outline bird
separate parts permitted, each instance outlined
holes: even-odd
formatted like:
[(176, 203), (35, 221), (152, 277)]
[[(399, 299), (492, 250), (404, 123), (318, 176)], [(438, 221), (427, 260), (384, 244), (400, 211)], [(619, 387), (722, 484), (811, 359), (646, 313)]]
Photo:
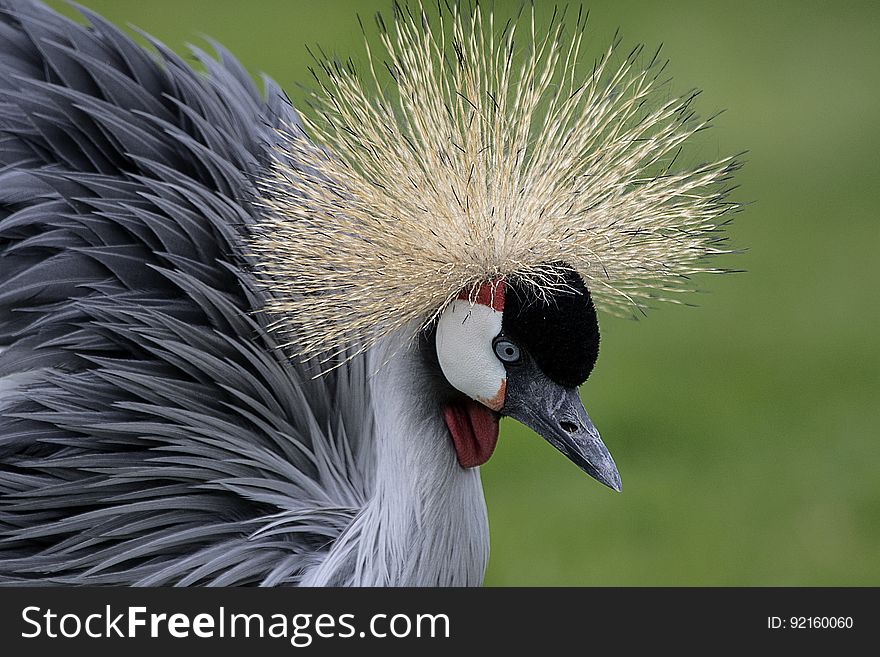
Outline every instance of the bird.
[(728, 252), (724, 227), (740, 206), (729, 197), (738, 156), (697, 163), (679, 154), (710, 122), (692, 109), (696, 92), (671, 93), (658, 52), (621, 50), (621, 38), (584, 66), (581, 52), (587, 16), (555, 13), (547, 27), (528, 8), (507, 19), (477, 6), (400, 4), (365, 30), (379, 39), (357, 63), (314, 53), (314, 85), (300, 110), (267, 75), (259, 87), (232, 54), (212, 41), (213, 54), (192, 46), (193, 64), (145, 33), (146, 46), (86, 7), (78, 23), (33, 0), (0, 0), (0, 583), (7, 585), (246, 586), (474, 586), (482, 584), (489, 557), (488, 519), (479, 472), (497, 446), (501, 418), (511, 418), (534, 430), (590, 477), (620, 492), (619, 471), (578, 394), (598, 360), (600, 312), (640, 315), (657, 301), (686, 299), (695, 274), (724, 271), (713, 259)]

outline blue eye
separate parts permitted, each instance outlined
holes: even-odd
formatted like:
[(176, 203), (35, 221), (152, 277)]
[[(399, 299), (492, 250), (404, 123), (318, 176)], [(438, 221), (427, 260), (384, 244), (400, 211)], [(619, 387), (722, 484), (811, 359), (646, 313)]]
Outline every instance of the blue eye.
[(509, 363), (517, 363), (521, 358), (521, 350), (516, 344), (505, 338), (498, 338), (494, 344), (494, 348), (496, 355), (502, 362)]

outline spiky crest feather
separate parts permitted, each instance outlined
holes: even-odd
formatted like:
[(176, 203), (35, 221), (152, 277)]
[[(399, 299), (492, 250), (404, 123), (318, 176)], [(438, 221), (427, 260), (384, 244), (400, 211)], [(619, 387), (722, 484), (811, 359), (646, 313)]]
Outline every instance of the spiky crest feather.
[[(416, 320), (427, 326), (462, 289), (498, 277), (515, 277), (542, 294), (559, 287), (561, 279), (551, 263), (566, 262), (582, 275), (600, 309), (613, 310), (687, 288), (687, 276), (716, 269), (705, 266), (705, 257), (723, 253), (718, 232), (723, 216), (738, 206), (727, 201), (725, 185), (737, 164), (732, 156), (690, 168), (673, 168), (681, 146), (708, 122), (696, 119), (690, 105), (696, 93), (665, 99), (657, 55), (644, 66), (641, 46), (618, 61), (618, 38), (588, 71), (579, 66), (586, 18), (579, 13), (573, 35), (566, 33), (563, 18), (554, 15), (544, 37), (538, 31), (534, 10), (499, 27), (490, 12), (485, 19), (478, 5), (467, 15), (456, 6), (442, 10), (434, 26), (420, 4), (415, 12), (398, 7), (390, 30), (377, 20), (391, 84), (383, 84), (379, 63), (367, 44), (367, 75), (358, 75), (352, 66), (323, 61), (310, 117), (304, 117), (305, 129), (284, 130), (274, 163), (260, 182), (264, 215), (251, 243), (262, 281), (273, 290), (271, 305), (281, 328), (292, 329), (302, 356), (337, 351), (354, 342), (368, 347), (375, 339)], [(526, 52), (519, 53), (516, 37), (526, 23)]]

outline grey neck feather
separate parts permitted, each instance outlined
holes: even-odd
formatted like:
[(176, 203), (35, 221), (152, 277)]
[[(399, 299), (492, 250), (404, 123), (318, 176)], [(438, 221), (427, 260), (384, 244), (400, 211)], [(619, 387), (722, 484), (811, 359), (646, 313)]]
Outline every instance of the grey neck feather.
[[(478, 467), (466, 470), (460, 467), (417, 344), (401, 345), (392, 337), (371, 352), (370, 357), (376, 374), (370, 380), (375, 418), (376, 470), (373, 496), (349, 528), (334, 544), (324, 561), (307, 573), (301, 583), (314, 586), (472, 586), (481, 584), (488, 560), (489, 540), (486, 510)], [(395, 356), (381, 366), (391, 352)]]

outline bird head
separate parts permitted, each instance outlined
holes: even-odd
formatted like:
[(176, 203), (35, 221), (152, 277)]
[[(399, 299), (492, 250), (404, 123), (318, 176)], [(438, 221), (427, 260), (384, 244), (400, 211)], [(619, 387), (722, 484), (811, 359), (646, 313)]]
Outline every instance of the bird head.
[(534, 9), (506, 22), (480, 6), (440, 5), (436, 10), (399, 8), (392, 23), (378, 20), (380, 51), (374, 55), (368, 40), (365, 67), (320, 60), (315, 75), (320, 85), (300, 123), (278, 131), (275, 156), (257, 182), (262, 218), (248, 234), (258, 277), (268, 291), (266, 306), (280, 329), (289, 328), (300, 356), (338, 364), (340, 354), (359, 354), (390, 335), (398, 345), (433, 341), (431, 377), (440, 383), (438, 399), (462, 467), (483, 464), (494, 450), (500, 416), (512, 417), (536, 431), (588, 473), (614, 489), (621, 487), (617, 471), (576, 392), (592, 371), (600, 340), (595, 309), (616, 314), (639, 311), (655, 300), (678, 301), (696, 273), (721, 271), (706, 262), (723, 252), (721, 229), (738, 205), (727, 200), (735, 157), (700, 163), (687, 154), (692, 137), (709, 126), (691, 108), (696, 92), (675, 95), (669, 88), (663, 60), (637, 47), (622, 55), (618, 39), (596, 59), (581, 56), (586, 19), (581, 13), (569, 30), (556, 12), (546, 28), (540, 27)]
[(615, 464), (579, 398), (578, 388), (590, 375), (598, 356), (599, 332), (596, 312), (589, 291), (580, 276), (570, 266), (558, 265), (559, 284), (549, 293), (539, 294), (529, 286), (499, 278), (464, 290), (443, 310), (437, 321), (435, 336), (437, 362), (445, 378), (460, 394), (443, 401), (443, 414), (461, 467), (481, 466), (492, 455), (498, 436), (498, 418), (508, 416), (534, 430), (591, 476), (619, 492), (620, 480)]

